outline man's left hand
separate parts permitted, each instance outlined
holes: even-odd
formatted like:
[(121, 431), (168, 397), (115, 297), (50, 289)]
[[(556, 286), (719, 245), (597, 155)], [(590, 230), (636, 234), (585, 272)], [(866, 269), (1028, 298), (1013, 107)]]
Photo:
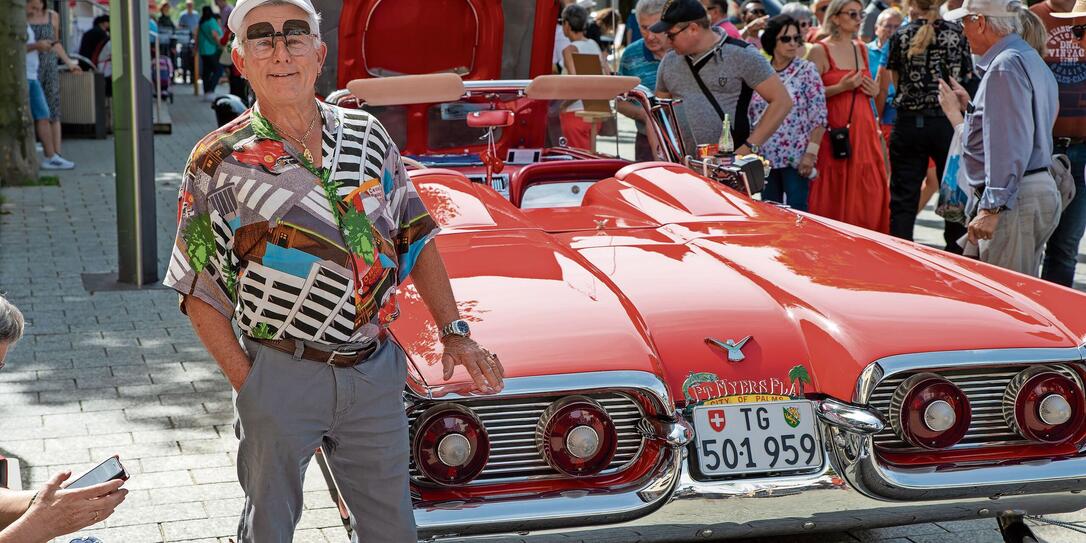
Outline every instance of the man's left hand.
[(491, 353), (477, 344), (474, 340), (466, 337), (448, 337), (444, 342), (444, 352), (442, 356), (443, 376), (445, 380), (451, 379), (456, 365), (461, 365), (465, 367), (475, 384), (475, 390), (487, 394), (500, 392), (504, 386), (504, 370), (496, 354)]
[(981, 240), (991, 240), (997, 228), (999, 219), (999, 214), (982, 209), (968, 226), (968, 238), (970, 242), (977, 243)]

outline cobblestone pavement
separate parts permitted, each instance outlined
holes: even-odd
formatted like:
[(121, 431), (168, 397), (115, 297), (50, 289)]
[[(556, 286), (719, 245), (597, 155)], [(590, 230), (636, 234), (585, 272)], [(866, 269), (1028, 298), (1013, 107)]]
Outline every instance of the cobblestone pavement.
[[(81, 273), (116, 271), (115, 197), (112, 140), (68, 140), (63, 153), (78, 164), (77, 170), (60, 173), (60, 187), (4, 188), (0, 230), (0, 289), (27, 314), (27, 337), (14, 349), (0, 379), (0, 454), (21, 460), (23, 485), (36, 488), (58, 470), (85, 470), (110, 455), (119, 454), (132, 474), (128, 501), (105, 523), (86, 531), (109, 543), (173, 542), (225, 542), (235, 531), (243, 497), (234, 470), (236, 443), (231, 426), (233, 414), (229, 386), (192, 332), (187, 319), (177, 311), (175, 293), (165, 289), (87, 294), (81, 283)], [(195, 141), (214, 127), (214, 114), (191, 94), (191, 87), (176, 86), (177, 98), (172, 108), (173, 134), (155, 136), (159, 263), (165, 268), (176, 224), (176, 192), (184, 162)], [(991, 520), (950, 523), (931, 523), (802, 539), (821, 543), (875, 541), (890, 543), (983, 542), (1000, 540)], [(305, 507), (295, 542), (344, 542), (347, 538), (320, 476), (312, 464), (306, 483)], [(920, 219), (919, 241), (939, 243), (938, 221), (928, 208)], [(1062, 529), (1045, 529), (1052, 541), (1073, 541), (1082, 536)], [(1079, 289), (1086, 283), (1086, 266), (1079, 266)], [(550, 540), (571, 541), (579, 536), (565, 533)], [(1060, 518), (1083, 520), (1081, 513)]]

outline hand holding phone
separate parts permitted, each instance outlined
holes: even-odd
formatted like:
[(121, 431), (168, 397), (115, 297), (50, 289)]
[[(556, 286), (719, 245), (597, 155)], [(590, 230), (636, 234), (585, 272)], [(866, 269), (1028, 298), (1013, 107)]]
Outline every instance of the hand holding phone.
[(70, 489), (84, 488), (116, 479), (125, 481), (129, 478), (128, 474), (116, 455), (107, 459), (75, 480), (68, 484), (65, 488)]
[(120, 488), (124, 481), (118, 478), (80, 488), (62, 488), (63, 483), (72, 475), (67, 471), (56, 474), (35, 495), (28, 510), (19, 518), (19, 534), (28, 536), (30, 540), (49, 540), (59, 536), (73, 533), (107, 519), (126, 498), (128, 490)]

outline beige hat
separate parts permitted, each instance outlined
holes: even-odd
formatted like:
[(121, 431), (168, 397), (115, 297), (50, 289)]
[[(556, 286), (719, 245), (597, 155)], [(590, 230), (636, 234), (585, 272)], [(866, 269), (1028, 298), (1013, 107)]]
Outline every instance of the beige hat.
[(968, 15), (982, 15), (998, 17), (1006, 17), (1014, 14), (1018, 8), (1022, 8), (1022, 2), (1019, 0), (966, 0), (961, 7), (950, 11), (946, 13), (943, 18), (949, 21), (957, 21)]
[[(240, 34), (240, 28), (245, 16), (252, 10), (270, 1), (271, 0), (237, 0), (236, 4), (228, 20), (228, 26), (231, 31), (236, 34)], [(317, 14), (315, 8), (310, 0), (284, 0), (288, 3), (297, 6), (314, 18)]]
[(1053, 12), (1049, 14), (1055, 18), (1068, 19), (1072, 19), (1080, 17), (1086, 17), (1086, 0), (1077, 0), (1071, 11), (1067, 12)]

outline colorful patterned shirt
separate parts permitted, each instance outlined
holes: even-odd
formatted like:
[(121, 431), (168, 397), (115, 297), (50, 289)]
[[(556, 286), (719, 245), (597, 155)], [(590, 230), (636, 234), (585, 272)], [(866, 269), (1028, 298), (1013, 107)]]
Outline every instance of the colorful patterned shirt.
[[(827, 125), (827, 105), (823, 83), (815, 65), (809, 61), (797, 58), (778, 74), (790, 94), (794, 104), (790, 112), (776, 132), (762, 145), (762, 154), (770, 163), (773, 168), (797, 167), (806, 150), (811, 133), (817, 127)], [(756, 125), (767, 110), (768, 104), (760, 95), (754, 93), (748, 111), (751, 124)]]
[(278, 134), (257, 107), (199, 141), (190, 157), (179, 193), (178, 232), (164, 284), (187, 296), (195, 296), (229, 318), (234, 317), (243, 333), (257, 338), (306, 340), (329, 344), (357, 343), (387, 327), (397, 316), (396, 285), (406, 277), (423, 247), (435, 236), (438, 230), (407, 175), (397, 149), (383, 126), (368, 113), (319, 104), (323, 128), (322, 148), (324, 168), (318, 169)]

